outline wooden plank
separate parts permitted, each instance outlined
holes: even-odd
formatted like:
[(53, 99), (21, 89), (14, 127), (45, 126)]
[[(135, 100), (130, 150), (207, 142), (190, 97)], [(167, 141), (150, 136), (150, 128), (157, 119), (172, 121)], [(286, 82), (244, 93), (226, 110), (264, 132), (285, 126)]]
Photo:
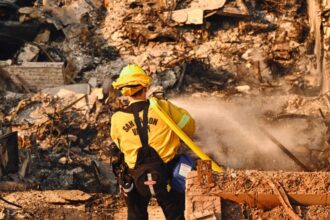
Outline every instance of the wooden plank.
[(34, 189), (38, 188), (37, 187), (37, 185), (35, 184), (19, 182), (9, 181), (0, 181), (0, 191), (6, 192), (15, 191), (24, 191)]
[(279, 200), (285, 209), (285, 210), (290, 217), (294, 220), (299, 220), (301, 219), (294, 211), (286, 194), (284, 190), (280, 185), (280, 184), (273, 180), (269, 179), (269, 184), (278, 197)]

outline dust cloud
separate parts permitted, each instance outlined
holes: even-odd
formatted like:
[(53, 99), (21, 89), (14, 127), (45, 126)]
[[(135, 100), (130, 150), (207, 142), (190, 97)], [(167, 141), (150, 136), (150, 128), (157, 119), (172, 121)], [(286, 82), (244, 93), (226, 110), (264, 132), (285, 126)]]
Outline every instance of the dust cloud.
[(322, 146), (325, 128), (319, 121), (308, 119), (295, 119), (269, 120), (268, 115), (276, 115), (282, 111), (286, 101), (281, 101), (275, 97), (264, 97), (263, 96), (250, 98), (235, 98), (228, 101), (214, 97), (177, 97), (169, 99), (175, 104), (189, 111), (193, 118), (195, 119), (197, 128), (194, 140), (207, 154), (220, 164), (230, 168), (239, 169), (278, 170), (301, 170), (298, 166), (286, 155), (263, 133), (264, 128), (281, 143), (285, 146), (304, 163), (310, 165), (314, 150), (318, 150)]

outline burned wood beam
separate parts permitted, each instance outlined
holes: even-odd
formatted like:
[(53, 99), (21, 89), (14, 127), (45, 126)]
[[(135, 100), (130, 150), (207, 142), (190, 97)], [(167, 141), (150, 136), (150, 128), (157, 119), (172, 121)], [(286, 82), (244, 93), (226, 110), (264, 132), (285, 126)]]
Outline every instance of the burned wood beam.
[(0, 200), (1, 200), (10, 205), (20, 208), (21, 208), (23, 207), (19, 205), (9, 201), (5, 199), (1, 196), (0, 195)]
[(285, 209), (289, 216), (294, 220), (300, 220), (301, 218), (294, 212), (289, 200), (284, 190), (279, 183), (271, 179), (269, 179), (268, 182), (271, 187), (275, 193), (278, 197), (278, 198), (282, 205)]
[(0, 191), (6, 192), (15, 191), (24, 191), (33, 189), (37, 189), (37, 184), (26, 183), (10, 181), (0, 181)]
[(283, 152), (290, 158), (300, 167), (305, 171), (311, 171), (310, 168), (309, 168), (305, 165), (295, 156), (282, 144), (273, 136), (264, 129), (259, 129), (275, 144), (279, 147), (282, 151)]

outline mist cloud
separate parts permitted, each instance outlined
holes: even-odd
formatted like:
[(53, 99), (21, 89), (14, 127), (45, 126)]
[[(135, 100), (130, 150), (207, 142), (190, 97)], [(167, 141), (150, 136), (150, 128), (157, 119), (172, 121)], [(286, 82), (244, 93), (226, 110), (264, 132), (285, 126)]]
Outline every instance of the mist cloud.
[(266, 114), (270, 113), (274, 115), (281, 112), (285, 104), (284, 100), (273, 96), (269, 97), (257, 96), (259, 97), (241, 98), (234, 98), (229, 101), (214, 97), (177, 97), (169, 99), (175, 104), (188, 110), (196, 121), (197, 129), (196, 135), (194, 139), (199, 146), (209, 155), (219, 163), (231, 168), (239, 169), (280, 170), (299, 170), (300, 168), (286, 155), (261, 131), (265, 129), (297, 156), (302, 161), (306, 164), (311, 162), (310, 154), (312, 149), (318, 149), (322, 146), (325, 128), (321, 122), (307, 119), (284, 119), (272, 121), (267, 120)]

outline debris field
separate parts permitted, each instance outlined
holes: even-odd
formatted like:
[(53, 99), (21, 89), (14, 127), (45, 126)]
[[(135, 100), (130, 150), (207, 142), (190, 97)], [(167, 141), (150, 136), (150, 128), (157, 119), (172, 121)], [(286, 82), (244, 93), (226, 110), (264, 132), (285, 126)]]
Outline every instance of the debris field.
[[(143, 0), (54, 0), (34, 1), (9, 0), (0, 2), (0, 219), (52, 219), (56, 216), (65, 219), (126, 219), (126, 208), (110, 163), (110, 118), (114, 112), (128, 104), (128, 100), (109, 86), (126, 64), (135, 63), (144, 68), (153, 78), (150, 95), (164, 93), (165, 97), (185, 107), (196, 120), (197, 133), (194, 139), (206, 153), (224, 167), (225, 171), (220, 173), (211, 171), (209, 162), (199, 162), (196, 171), (189, 173), (186, 185), (186, 219), (330, 219), (330, 120), (329, 81), (330, 43), (329, 2), (313, 0)], [(165, 219), (156, 201), (152, 199), (149, 209), (150, 219)]]

